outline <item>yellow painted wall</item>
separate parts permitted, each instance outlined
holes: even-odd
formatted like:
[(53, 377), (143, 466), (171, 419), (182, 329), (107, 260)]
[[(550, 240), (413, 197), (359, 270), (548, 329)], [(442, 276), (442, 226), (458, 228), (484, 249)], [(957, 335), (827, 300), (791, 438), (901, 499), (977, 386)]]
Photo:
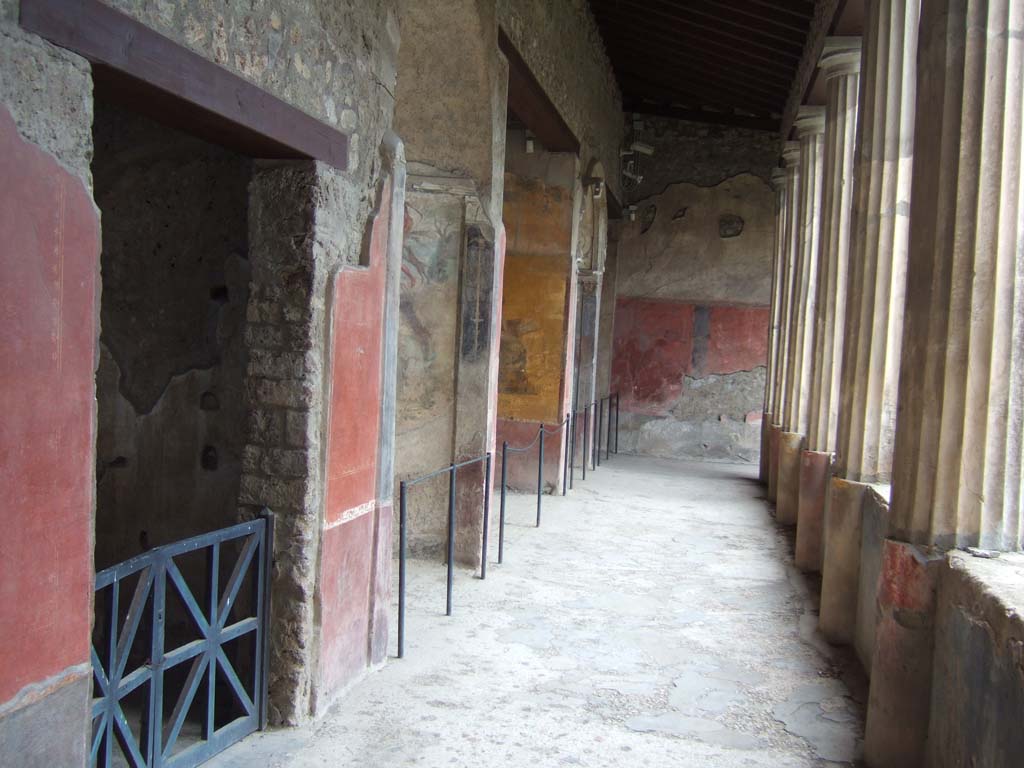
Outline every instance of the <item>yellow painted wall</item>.
[(566, 351), (566, 301), (571, 253), (572, 190), (546, 185), (541, 181), (506, 174), (503, 215), (507, 238), (503, 295), (498, 414), (499, 418), (553, 423), (559, 420)]

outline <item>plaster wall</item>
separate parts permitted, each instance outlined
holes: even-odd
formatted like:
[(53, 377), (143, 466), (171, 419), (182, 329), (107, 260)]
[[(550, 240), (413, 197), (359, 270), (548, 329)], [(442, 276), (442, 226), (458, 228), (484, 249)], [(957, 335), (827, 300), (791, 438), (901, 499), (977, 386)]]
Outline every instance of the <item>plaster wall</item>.
[[(506, 259), (503, 279), (502, 322), (498, 385), (497, 444), (507, 441), (513, 447), (527, 445), (536, 438), (540, 423), (555, 429), (564, 418), (564, 402), (566, 397), (568, 348), (573, 339), (568, 312), (571, 292), (575, 176), (577, 164), (572, 156), (542, 151), (525, 152), (525, 134), (522, 130), (508, 131), (503, 219), (506, 230)], [(509, 487), (520, 491), (537, 488), (537, 448), (523, 454), (510, 454), (507, 476)], [(545, 437), (544, 486), (554, 488), (560, 487), (563, 447), (559, 437)], [(496, 474), (501, 472), (500, 459), (496, 465)]]
[(653, 142), (657, 153), (645, 166), (654, 169), (637, 192), (635, 220), (623, 220), (617, 251), (615, 326), (611, 389), (621, 396), (620, 450), (667, 457), (733, 461), (757, 461), (766, 360), (775, 198), (767, 180), (774, 158), (770, 137), (756, 132), (645, 118), (645, 132), (639, 138)]
[(249, 160), (106, 104), (96, 104), (94, 170), (95, 198), (103, 216), (101, 351), (97, 379), (98, 428), (97, 459), (96, 566), (97, 571), (157, 546), (235, 523), (246, 422), (244, 389), (247, 361), (244, 336), (249, 277), (247, 234)]
[(16, 2), (3, 0), (0, 5), (0, 201), (0, 274), (0, 313), (3, 317), (0, 346), (4, 359), (18, 362), (0, 371), (0, 403), (6, 415), (0, 435), (0, 520), (6, 532), (0, 545), (0, 659), (0, 764), (47, 767), (84, 764), (91, 677), (88, 646), (91, 619), (95, 413), (93, 373), (98, 329), (100, 219), (91, 198), (92, 107), (90, 67), (82, 60), (19, 31)]
[[(455, 195), (417, 191), (413, 188), (407, 190), (398, 349), (398, 405), (396, 431), (396, 472), (399, 478), (412, 477), (427, 473), (451, 461), (454, 439), (455, 411), (455, 367), (457, 339), (459, 258), (461, 254), (463, 201)], [(447, 483), (434, 481), (416, 487), (409, 499), (409, 540), (412, 553), (437, 554), (443, 545), (447, 522)]]

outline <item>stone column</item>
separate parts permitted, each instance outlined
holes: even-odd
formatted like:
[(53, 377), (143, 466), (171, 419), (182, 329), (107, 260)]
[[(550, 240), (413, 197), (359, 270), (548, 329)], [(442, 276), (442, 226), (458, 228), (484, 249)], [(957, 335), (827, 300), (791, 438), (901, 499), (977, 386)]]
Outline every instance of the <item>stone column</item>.
[(789, 333), (790, 317), (793, 309), (792, 294), (795, 261), (798, 249), (798, 203), (800, 180), (800, 142), (788, 142), (783, 151), (785, 181), (784, 198), (786, 203), (780, 223), (782, 237), (780, 257), (780, 276), (778, 345), (776, 365), (773, 374), (773, 400), (771, 406), (770, 462), (769, 469), (769, 499), (777, 503), (780, 466), (781, 437), (789, 388), (788, 363), (791, 347), (791, 338)]
[(813, 328), (817, 280), (825, 116), (825, 107), (801, 107), (795, 124), (800, 146), (800, 182), (796, 204), (798, 209), (796, 221), (797, 251), (793, 272), (787, 365), (787, 389), (780, 440), (776, 517), (781, 524), (797, 523), (800, 459), (809, 425), (810, 401), (809, 395), (813, 353)]
[[(922, 0), (915, 147), (923, 161), (914, 166), (908, 273), (918, 278), (907, 290), (893, 469), (890, 545), (910, 554), (970, 546), (1004, 551), (1022, 548), (1021, 462), (1024, 457), (1024, 208), (1021, 155), (1024, 142), (1024, 1), (1010, 0)], [(880, 767), (923, 763), (932, 665), (907, 663), (908, 659), (930, 659), (933, 644), (934, 600), (924, 599), (914, 614), (880, 614), (868, 713), (866, 748), (869, 763)], [(915, 574), (900, 566), (900, 558), (885, 558), (879, 585), (895, 583), (894, 595), (907, 593)], [(903, 653), (890, 655), (882, 643), (889, 631), (896, 637)], [(936, 568), (918, 577), (934, 592)]]
[(914, 128), (919, 0), (870, 0), (867, 4), (854, 176), (853, 239), (848, 267), (845, 329), (839, 395), (839, 413), (834, 472), (826, 506), (820, 629), (831, 642), (852, 644), (856, 625), (862, 539), (861, 510), (867, 483), (889, 482), (896, 390), (902, 335)]
[(816, 572), (821, 570), (824, 509), (835, 442), (838, 413), (840, 360), (842, 351), (848, 263), (853, 190), (853, 167), (861, 58), (861, 38), (828, 38), (820, 65), (826, 81), (827, 97), (822, 201), (817, 290), (814, 319), (814, 333), (807, 446), (801, 457), (795, 561), (799, 569)]
[(786, 197), (786, 172), (781, 168), (776, 168), (771, 175), (771, 183), (776, 195), (775, 242), (773, 261), (770, 324), (768, 331), (768, 364), (766, 374), (759, 474), (759, 480), (769, 486), (769, 497), (773, 498), (774, 483), (771, 479), (772, 434), (775, 422), (773, 409), (776, 389), (776, 371), (780, 363), (779, 351), (780, 333), (780, 317), (782, 309), (782, 293), (785, 264), (785, 226), (787, 202)]

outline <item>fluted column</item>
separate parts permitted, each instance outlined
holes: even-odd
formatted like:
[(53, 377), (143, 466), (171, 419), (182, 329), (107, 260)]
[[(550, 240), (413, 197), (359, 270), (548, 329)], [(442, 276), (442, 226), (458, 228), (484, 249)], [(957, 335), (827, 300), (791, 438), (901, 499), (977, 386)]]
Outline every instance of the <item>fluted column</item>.
[[(919, 0), (867, 0), (854, 168), (853, 239), (849, 262), (834, 474), (826, 506), (820, 628), (831, 643), (854, 643), (861, 575), (862, 505), (867, 482), (883, 482), (889, 480), (902, 330), (913, 154)], [(874, 584), (868, 573), (868, 590), (873, 592)], [(874, 605), (873, 596), (868, 594), (866, 604)]]
[(891, 520), (877, 597), (879, 614), (865, 745), (867, 760), (875, 768), (926, 764), (935, 600), (940, 561), (925, 559), (933, 552), (966, 545), (1006, 551), (1022, 548), (1021, 465), (1024, 453), (1024, 206), (1022, 199), (1022, 146), (1024, 142), (1024, 0), (923, 0), (921, 5), (918, 90), (908, 271), (914, 278), (907, 286), (892, 479)]
[(856, 133), (861, 59), (860, 37), (827, 38), (820, 66), (826, 82), (827, 99), (824, 141), (821, 219), (817, 286), (813, 327), (813, 347), (810, 382), (808, 427), (806, 449), (801, 456), (795, 560), (798, 569), (820, 572), (822, 566), (824, 512), (838, 417), (839, 374), (845, 319), (843, 309), (846, 300), (853, 190), (853, 164)]
[(780, 316), (782, 308), (781, 298), (785, 263), (786, 174), (782, 168), (776, 168), (771, 175), (771, 184), (775, 193), (775, 239), (773, 252), (770, 321), (768, 332), (768, 348), (763, 411), (759, 476), (763, 483), (769, 483), (769, 469), (771, 465), (771, 435), (773, 428), (773, 415), (772, 410), (775, 393), (775, 372), (779, 362)]
[(794, 524), (797, 520), (800, 457), (809, 424), (809, 392), (813, 351), (813, 329), (817, 279), (825, 113), (824, 107), (801, 107), (795, 125), (800, 146), (800, 180), (796, 202), (796, 227), (797, 251), (794, 263), (788, 332), (790, 341), (787, 356), (787, 388), (783, 414), (783, 428), (780, 439), (776, 517), (782, 524)]
[(909, 271), (921, 277), (907, 292), (903, 358), (899, 388), (899, 413), (893, 469), (892, 537), (945, 549), (968, 546), (1005, 550), (1021, 549), (1022, 400), (1024, 396), (1024, 227), (1022, 223), (1021, 182), (1024, 4), (1021, 0), (929, 0), (922, 5), (921, 65), (929, 74), (919, 80), (917, 154), (935, 160), (915, 166)]
[(789, 371), (788, 362), (791, 348), (789, 331), (792, 308), (792, 290), (795, 264), (799, 241), (798, 232), (798, 201), (800, 184), (800, 142), (787, 142), (782, 153), (784, 169), (784, 176), (782, 193), (785, 203), (780, 219), (781, 234), (779, 303), (776, 362), (773, 374), (773, 388), (770, 408), (772, 425), (769, 439), (770, 451), (768, 494), (770, 500), (777, 501), (779, 470), (780, 440), (789, 385), (788, 376)]

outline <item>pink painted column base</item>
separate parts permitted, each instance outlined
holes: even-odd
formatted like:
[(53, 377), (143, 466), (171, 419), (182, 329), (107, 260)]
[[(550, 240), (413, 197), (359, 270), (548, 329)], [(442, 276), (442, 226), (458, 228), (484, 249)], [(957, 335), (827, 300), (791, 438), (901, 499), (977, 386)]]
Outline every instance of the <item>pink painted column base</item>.
[(931, 549), (892, 540), (885, 540), (877, 597), (878, 619), (868, 706), (865, 746), (866, 763), (874, 768), (905, 768), (924, 764), (930, 708), (935, 616), (938, 583), (945, 558)]
[(803, 451), (800, 463), (797, 529), (795, 551), (795, 564), (801, 570), (807, 572), (820, 572), (822, 567), (825, 502), (828, 490), (831, 465), (831, 454), (813, 451)]

